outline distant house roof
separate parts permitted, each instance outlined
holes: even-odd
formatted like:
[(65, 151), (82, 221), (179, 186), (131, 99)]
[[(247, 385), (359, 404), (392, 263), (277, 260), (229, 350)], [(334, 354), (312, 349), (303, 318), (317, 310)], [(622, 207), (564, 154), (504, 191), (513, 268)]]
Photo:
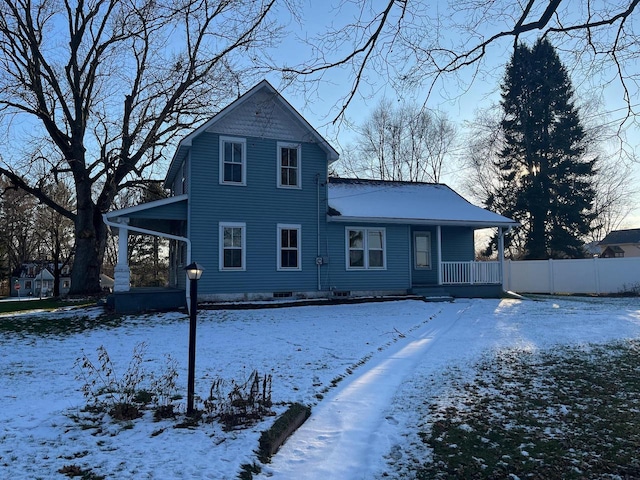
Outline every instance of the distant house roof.
[(438, 184), (329, 178), (329, 214), (331, 221), (356, 222), (409, 223), (428, 225), (448, 225), (471, 226), (478, 228), (493, 227), (507, 227), (519, 225), (516, 221), (479, 207), (470, 203), (446, 185)]
[(625, 230), (615, 230), (611, 232), (598, 244), (602, 246), (610, 245), (633, 244), (640, 243), (640, 229), (629, 229)]
[(330, 162), (337, 160), (339, 156), (336, 150), (328, 143), (324, 137), (315, 130), (294, 107), (290, 105), (271, 84), (267, 80), (263, 80), (223, 109), (209, 120), (194, 130), (180, 141), (170, 164), (164, 183), (165, 188), (168, 188), (178, 172), (181, 164), (191, 148), (194, 138), (211, 128), (245, 103), (257, 92), (266, 91), (282, 108), (286, 112), (300, 125), (307, 131), (313, 141), (317, 142), (326, 153)]

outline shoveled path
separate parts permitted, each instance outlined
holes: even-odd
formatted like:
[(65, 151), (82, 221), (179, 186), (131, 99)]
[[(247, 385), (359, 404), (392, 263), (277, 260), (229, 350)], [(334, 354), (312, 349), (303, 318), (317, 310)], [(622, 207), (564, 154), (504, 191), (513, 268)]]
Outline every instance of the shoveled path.
[(372, 359), (343, 381), (341, 385), (314, 407), (311, 417), (291, 436), (257, 478), (286, 479), (352, 480), (370, 477), (371, 467), (378, 466), (393, 444), (395, 419), (387, 414), (393, 398), (403, 381), (409, 377), (420, 362), (438, 362), (438, 346), (445, 349), (455, 348), (450, 334), (471, 304), (464, 302), (443, 303), (440, 312), (426, 324)]

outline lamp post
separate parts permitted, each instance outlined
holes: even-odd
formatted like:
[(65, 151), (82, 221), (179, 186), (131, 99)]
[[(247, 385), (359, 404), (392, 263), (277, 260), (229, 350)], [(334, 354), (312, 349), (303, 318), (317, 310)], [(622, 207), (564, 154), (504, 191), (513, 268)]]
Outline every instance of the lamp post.
[(196, 338), (197, 295), (197, 283), (201, 276), (203, 271), (203, 267), (195, 262), (185, 267), (190, 284), (190, 319), (189, 342), (188, 386), (187, 397), (187, 415), (193, 415), (194, 411), (195, 356)]

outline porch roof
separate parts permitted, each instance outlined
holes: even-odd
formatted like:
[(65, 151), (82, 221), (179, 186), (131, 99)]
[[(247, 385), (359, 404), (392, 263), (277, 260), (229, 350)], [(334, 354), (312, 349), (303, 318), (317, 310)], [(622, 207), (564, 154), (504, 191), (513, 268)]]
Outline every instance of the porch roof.
[(158, 232), (170, 233), (177, 222), (186, 221), (187, 217), (188, 195), (185, 194), (154, 201), (130, 207), (109, 212), (104, 215), (107, 220), (111, 222), (118, 223), (120, 219), (128, 219), (128, 225)]
[(518, 222), (472, 204), (446, 185), (438, 184), (330, 178), (328, 188), (329, 220), (340, 222), (368, 222), (436, 225), (469, 226), (475, 228), (500, 227), (510, 227), (517, 226)]

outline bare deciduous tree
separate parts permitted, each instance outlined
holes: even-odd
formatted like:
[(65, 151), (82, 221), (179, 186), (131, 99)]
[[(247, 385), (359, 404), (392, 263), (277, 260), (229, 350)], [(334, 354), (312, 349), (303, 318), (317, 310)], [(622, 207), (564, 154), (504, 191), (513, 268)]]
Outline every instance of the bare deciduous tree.
[[(74, 242), (73, 234), (74, 228), (72, 220), (43, 204), (39, 204), (35, 211), (35, 227), (32, 233), (40, 245), (40, 252), (38, 260), (44, 263), (51, 262), (54, 277), (53, 290), (53, 297), (60, 297), (60, 279), (63, 268), (69, 264), (72, 259)], [(46, 195), (57, 203), (70, 211), (74, 211), (74, 197), (70, 188), (64, 182), (56, 184), (43, 185), (41, 188)]]
[[(276, 0), (251, 1), (180, 0), (168, 2), (142, 0), (96, 0), (91, 2), (64, 0), (0, 0), (0, 122), (7, 138), (1, 153), (0, 172), (14, 184), (74, 222), (76, 247), (72, 281), (72, 293), (99, 291), (99, 272), (105, 249), (106, 229), (100, 214), (108, 210), (119, 191), (152, 176), (159, 160), (165, 159), (177, 136), (210, 116), (248, 81), (252, 81), (252, 61), (278, 40), (281, 31), (274, 17)], [(74, 187), (76, 207), (72, 212), (41, 189), (43, 184), (69, 179)], [(45, 171), (46, 179), (31, 170), (33, 162), (39, 163), (38, 172)], [(28, 150), (40, 151), (36, 160)], [(284, 0), (285, 7), (296, 0)]]
[(353, 149), (347, 152), (338, 168), (350, 175), (362, 178), (417, 182), (439, 182), (444, 161), (455, 141), (456, 131), (452, 123), (442, 113), (433, 113), (419, 107), (408, 105), (396, 106), (392, 101), (383, 99), (372, 112), (370, 117), (357, 131), (358, 135), (357, 144)]
[(640, 40), (635, 17), (640, 0), (616, 0), (605, 2), (597, 0), (526, 0), (522, 2), (474, 0), (451, 0), (447, 3), (413, 2), (406, 0), (390, 0), (380, 3), (363, 0), (342, 0), (336, 10), (334, 25), (320, 35), (306, 40), (314, 57), (301, 65), (282, 69), (285, 80), (293, 81), (303, 75), (302, 88), (313, 92), (312, 85), (323, 80), (328, 71), (339, 69), (349, 74), (349, 81), (335, 115), (335, 120), (340, 119), (356, 94), (375, 84), (381, 75), (400, 90), (406, 87), (427, 89), (427, 98), (439, 81), (456, 82), (456, 88), (466, 88), (479, 76), (493, 75), (496, 67), (490, 63), (497, 56), (504, 57), (504, 53), (517, 44), (520, 38), (532, 33), (537, 37), (547, 37), (559, 51), (570, 69), (580, 73), (583, 78), (594, 77), (602, 86), (617, 81), (628, 107), (624, 121), (635, 116), (633, 100), (638, 92), (638, 74), (628, 67), (635, 64), (640, 53)]

